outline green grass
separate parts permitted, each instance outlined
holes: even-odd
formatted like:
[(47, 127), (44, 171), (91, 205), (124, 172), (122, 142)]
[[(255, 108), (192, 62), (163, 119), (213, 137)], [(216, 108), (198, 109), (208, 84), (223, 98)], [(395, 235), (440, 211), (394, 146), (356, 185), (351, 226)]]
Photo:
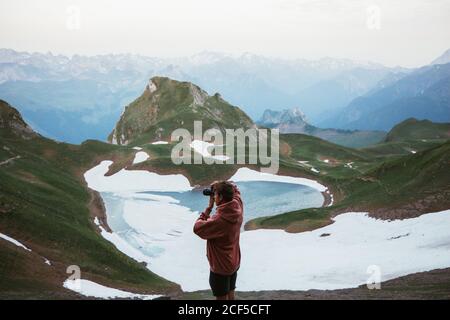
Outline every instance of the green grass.
[(327, 225), (331, 223), (330, 214), (330, 208), (311, 208), (307, 209), (294, 211), (279, 215), (268, 217), (263, 217), (257, 218), (248, 222), (245, 227), (248, 230), (256, 229), (260, 228), (265, 229), (283, 229), (289, 232), (301, 232), (313, 230)]
[(382, 131), (357, 131), (335, 130), (323, 130), (321, 134), (314, 135), (335, 144), (341, 145), (346, 147), (357, 148), (368, 146), (378, 143), (384, 140), (386, 136), (386, 133)]
[(388, 142), (396, 141), (413, 140), (427, 140), (446, 139), (450, 139), (450, 123), (434, 123), (428, 120), (419, 120), (411, 118), (400, 123), (393, 127), (386, 137), (385, 141)]
[[(176, 285), (152, 273), (148, 269), (121, 253), (111, 244), (102, 238), (95, 230), (88, 207), (90, 195), (81, 176), (90, 167), (101, 158), (114, 158), (119, 159), (133, 155), (135, 151), (125, 147), (114, 146), (95, 141), (89, 141), (79, 146), (62, 143), (57, 143), (47, 139), (37, 138), (29, 140), (1, 138), (0, 147), (6, 146), (14, 153), (22, 157), (10, 164), (0, 167), (0, 203), (8, 205), (8, 212), (0, 214), (0, 223), (3, 232), (24, 242), (35, 251), (59, 265), (61, 269), (59, 274), (63, 274), (66, 266), (74, 264), (79, 265), (83, 274), (90, 278), (98, 279), (101, 283), (112, 284), (117, 287), (131, 288), (135, 290), (155, 292), (163, 292), (176, 289)], [(6, 254), (2, 244), (0, 252)]]
[[(335, 174), (320, 178), (331, 186), (338, 194), (342, 195), (340, 200), (331, 207), (301, 210), (270, 217), (260, 218), (249, 222), (249, 228), (280, 228), (294, 232), (309, 230), (326, 224), (334, 214), (351, 210), (370, 211), (382, 210), (387, 213), (381, 215), (385, 218), (393, 218), (413, 216), (423, 213), (447, 209), (450, 205), (450, 172), (449, 168), (450, 160), (450, 141), (447, 142), (420, 152), (403, 156), (394, 157), (390, 156), (383, 158), (378, 157), (372, 160), (371, 166), (367, 166), (365, 171), (355, 175), (339, 176)], [(400, 214), (394, 211), (401, 210)], [(392, 209), (392, 215), (388, 214)]]
[[(152, 273), (146, 268), (123, 254), (99, 235), (92, 221), (88, 205), (91, 197), (83, 178), (84, 172), (103, 160), (113, 160), (112, 173), (130, 164), (136, 152), (131, 146), (139, 145), (150, 154), (150, 159), (129, 169), (145, 169), (164, 174), (183, 173), (193, 185), (205, 185), (215, 180), (228, 179), (242, 165), (173, 165), (170, 155), (174, 143), (167, 145), (152, 145), (147, 143), (154, 140), (153, 129), (163, 127), (165, 133), (172, 129), (173, 119), (169, 110), (155, 127), (150, 126), (128, 146), (118, 146), (90, 140), (78, 145), (60, 143), (41, 137), (23, 139), (8, 128), (0, 128), (0, 162), (18, 155), (22, 157), (0, 167), (0, 218), (1, 232), (13, 237), (33, 249), (33, 254), (13, 247), (4, 241), (0, 243), (0, 297), (52, 298), (66, 297), (69, 293), (62, 288), (62, 281), (68, 277), (64, 269), (73, 263), (80, 266), (84, 277), (109, 286), (142, 292), (173, 292), (179, 290), (178, 286)], [(341, 146), (310, 136), (299, 134), (281, 134), (280, 167), (279, 174), (312, 178), (330, 187), (335, 197), (335, 204), (330, 207), (305, 209), (253, 220), (248, 223), (248, 228), (280, 228), (290, 232), (300, 232), (319, 228), (332, 222), (331, 217), (339, 213), (351, 210), (416, 210), (418, 214), (450, 207), (450, 141), (441, 137), (434, 139), (417, 139), (408, 132), (396, 129), (395, 139), (366, 148), (356, 149)], [(222, 121), (211, 115), (204, 120), (205, 128), (245, 119), (237, 109)], [(188, 100), (190, 96), (184, 90), (163, 97), (165, 103)], [(209, 97), (219, 111), (231, 107), (217, 96)], [(196, 117), (191, 111), (183, 114), (188, 130)], [(50, 259), (54, 265), (50, 271), (42, 269), (42, 256)], [(317, 168), (321, 173), (314, 173), (310, 168)], [(5, 115), (10, 118), (16, 114), (10, 112)], [(259, 166), (244, 165), (257, 170)], [(404, 207), (419, 204), (419, 208)], [(178, 106), (182, 112), (186, 106)], [(298, 161), (308, 161), (304, 165)]]
[(438, 139), (428, 140), (422, 141), (421, 139), (417, 140), (408, 140), (404, 140), (385, 142), (373, 145), (359, 150), (366, 153), (367, 155), (380, 158), (384, 158), (390, 156), (399, 156), (412, 154), (414, 152), (422, 151), (441, 144), (446, 142), (446, 139)]

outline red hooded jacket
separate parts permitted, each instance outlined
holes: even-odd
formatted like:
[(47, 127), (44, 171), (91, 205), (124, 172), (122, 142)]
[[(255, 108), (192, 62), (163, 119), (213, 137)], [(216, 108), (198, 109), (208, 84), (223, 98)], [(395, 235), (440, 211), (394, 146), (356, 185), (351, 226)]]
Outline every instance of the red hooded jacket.
[(232, 275), (240, 266), (241, 255), (239, 243), (240, 235), (240, 231), (243, 219), (243, 203), (238, 189), (234, 184), (234, 194), (233, 199), (216, 207), (216, 212), (211, 218), (208, 214), (202, 213), (195, 223), (193, 232), (203, 239), (207, 240), (207, 255), (211, 271), (221, 275)]

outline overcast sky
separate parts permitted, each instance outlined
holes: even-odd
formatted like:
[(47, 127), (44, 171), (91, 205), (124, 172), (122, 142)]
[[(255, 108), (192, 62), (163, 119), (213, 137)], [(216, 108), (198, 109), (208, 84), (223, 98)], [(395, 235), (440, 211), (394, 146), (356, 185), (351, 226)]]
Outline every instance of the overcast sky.
[(450, 47), (450, 0), (277, 0), (57, 0), (0, 0), (0, 47), (18, 50), (74, 54), (135, 53), (160, 57), (190, 55), (204, 50), (234, 53), (250, 52), (275, 57), (317, 59), (325, 56), (375, 61), (390, 66), (398, 65), (412, 67), (427, 64)]

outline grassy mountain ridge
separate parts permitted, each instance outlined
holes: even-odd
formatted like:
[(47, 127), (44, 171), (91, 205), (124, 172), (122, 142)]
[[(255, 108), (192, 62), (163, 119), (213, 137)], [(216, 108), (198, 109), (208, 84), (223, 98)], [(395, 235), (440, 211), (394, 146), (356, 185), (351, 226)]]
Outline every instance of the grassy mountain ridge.
[(418, 140), (435, 139), (450, 139), (450, 123), (434, 123), (428, 120), (418, 120), (414, 118), (410, 118), (393, 127), (387, 135), (385, 141), (385, 142), (398, 141), (412, 140), (414, 139)]

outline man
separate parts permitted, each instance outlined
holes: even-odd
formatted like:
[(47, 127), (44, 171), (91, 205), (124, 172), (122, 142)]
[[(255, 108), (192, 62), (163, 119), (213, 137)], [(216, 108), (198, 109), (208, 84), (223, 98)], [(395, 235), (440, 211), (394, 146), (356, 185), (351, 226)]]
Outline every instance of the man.
[[(234, 292), (236, 285), (237, 271), (240, 265), (241, 255), (239, 243), (240, 231), (243, 219), (243, 203), (237, 186), (230, 182), (224, 181), (212, 183), (209, 205), (196, 221), (194, 227), (194, 233), (203, 239), (207, 240), (207, 255), (210, 266), (210, 272), (209, 281), (213, 294), (217, 300), (234, 300)], [(213, 208), (216, 203), (216, 212), (212, 217), (210, 214)]]

